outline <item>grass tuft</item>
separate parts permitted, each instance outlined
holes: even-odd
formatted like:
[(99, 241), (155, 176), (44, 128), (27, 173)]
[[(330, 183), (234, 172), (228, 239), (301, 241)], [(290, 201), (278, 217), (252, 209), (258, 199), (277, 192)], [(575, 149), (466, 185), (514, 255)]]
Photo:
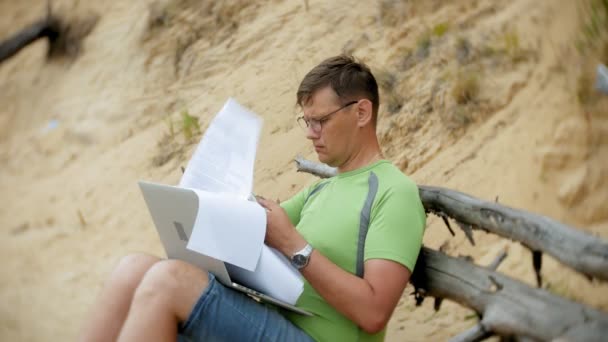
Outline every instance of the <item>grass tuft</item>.
[(441, 23), (434, 26), (432, 30), (432, 33), (434, 36), (441, 37), (445, 35), (449, 29), (449, 24), (444, 22), (445, 23)]
[(187, 110), (183, 110), (181, 114), (181, 126), (182, 132), (186, 140), (191, 140), (197, 133), (197, 135), (201, 133), (198, 118), (190, 115)]
[(418, 38), (416, 45), (416, 57), (418, 57), (418, 59), (423, 59), (429, 56), (432, 42), (431, 41), (432, 36), (430, 32), (431, 31), (428, 31), (424, 33)]
[(459, 72), (456, 77), (456, 80), (452, 89), (452, 96), (459, 105), (463, 105), (475, 101), (478, 97), (480, 89), (479, 80), (479, 76), (475, 73), (470, 72), (466, 73), (462, 72)]

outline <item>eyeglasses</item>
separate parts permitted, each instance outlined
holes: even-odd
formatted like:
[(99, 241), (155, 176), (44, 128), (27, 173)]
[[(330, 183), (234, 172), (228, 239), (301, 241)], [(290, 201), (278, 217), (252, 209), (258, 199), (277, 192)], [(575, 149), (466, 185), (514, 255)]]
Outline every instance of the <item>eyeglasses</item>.
[(297, 117), (297, 121), (301, 128), (305, 130), (310, 127), (313, 131), (313, 132), (318, 133), (322, 130), (322, 124), (329, 120), (330, 116), (340, 111), (345, 108), (351, 106), (359, 101), (351, 101), (335, 110), (318, 118), (314, 119), (308, 119), (303, 116)]

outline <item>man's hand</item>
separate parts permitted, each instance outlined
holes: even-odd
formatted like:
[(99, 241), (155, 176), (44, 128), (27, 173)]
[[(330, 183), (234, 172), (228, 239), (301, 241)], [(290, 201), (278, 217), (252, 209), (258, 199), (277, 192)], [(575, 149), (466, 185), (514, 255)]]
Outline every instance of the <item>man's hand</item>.
[(267, 225), (265, 241), (269, 246), (275, 248), (288, 257), (290, 257), (296, 252), (303, 248), (307, 243), (304, 238), (300, 235), (292, 224), (285, 210), (277, 203), (271, 200), (268, 200), (261, 197), (256, 197), (258, 203), (266, 209), (267, 219)]

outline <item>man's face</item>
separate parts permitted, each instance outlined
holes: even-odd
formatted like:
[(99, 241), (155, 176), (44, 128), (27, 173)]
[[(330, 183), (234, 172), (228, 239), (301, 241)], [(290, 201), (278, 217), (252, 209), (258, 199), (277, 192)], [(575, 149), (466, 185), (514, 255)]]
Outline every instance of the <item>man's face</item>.
[[(349, 159), (356, 140), (356, 135), (358, 131), (356, 112), (358, 103), (354, 103), (341, 109), (346, 103), (341, 102), (339, 98), (329, 86), (315, 92), (309, 101), (303, 107), (304, 117), (308, 120), (319, 119), (325, 117), (322, 121), (320, 127), (320, 131), (315, 131), (312, 124), (307, 130), (306, 137), (311, 140), (320, 161), (334, 167), (339, 167)], [(336, 112), (326, 117), (327, 113)]]

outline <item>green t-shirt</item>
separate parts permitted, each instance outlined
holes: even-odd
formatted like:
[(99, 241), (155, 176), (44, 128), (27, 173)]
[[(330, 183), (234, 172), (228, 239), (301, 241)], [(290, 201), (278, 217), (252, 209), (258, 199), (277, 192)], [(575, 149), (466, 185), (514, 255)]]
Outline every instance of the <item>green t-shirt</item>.
[[(286, 211), (291, 221), (307, 241), (322, 254), (344, 270), (356, 275), (357, 254), (361, 221), (366, 221), (361, 212), (369, 212), (369, 223), (364, 246), (363, 260), (376, 259), (389, 259), (404, 265), (413, 271), (421, 245), (426, 218), (416, 184), (388, 161), (383, 160), (363, 168), (340, 174), (334, 177), (321, 181), (302, 191), (289, 200), (281, 204)], [(304, 290), (296, 305), (313, 313), (315, 317), (309, 317), (288, 312), (283, 312), (289, 320), (306, 332), (317, 341), (383, 341), (386, 329), (372, 335), (366, 333), (355, 324), (332, 307), (305, 281)], [(370, 191), (377, 184), (376, 196), (371, 196)], [(378, 181), (371, 185), (370, 177)], [(368, 209), (364, 208), (368, 201)]]

